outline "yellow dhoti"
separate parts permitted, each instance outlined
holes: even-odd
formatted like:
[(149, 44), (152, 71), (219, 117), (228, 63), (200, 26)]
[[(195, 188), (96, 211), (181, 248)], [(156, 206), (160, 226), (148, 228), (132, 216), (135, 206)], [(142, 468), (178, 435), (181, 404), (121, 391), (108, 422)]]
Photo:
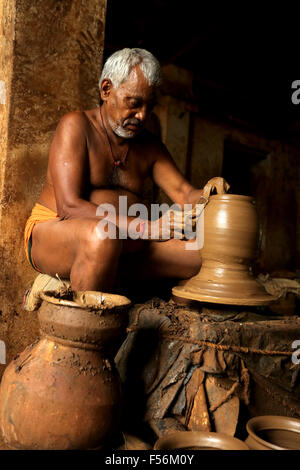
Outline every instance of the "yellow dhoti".
[(50, 209), (38, 203), (36, 203), (32, 210), (30, 217), (26, 221), (24, 233), (24, 245), (26, 257), (28, 261), (36, 271), (41, 272), (35, 265), (33, 261), (31, 256), (32, 236), (32, 232), (35, 225), (42, 222), (53, 219), (57, 218), (58, 214)]

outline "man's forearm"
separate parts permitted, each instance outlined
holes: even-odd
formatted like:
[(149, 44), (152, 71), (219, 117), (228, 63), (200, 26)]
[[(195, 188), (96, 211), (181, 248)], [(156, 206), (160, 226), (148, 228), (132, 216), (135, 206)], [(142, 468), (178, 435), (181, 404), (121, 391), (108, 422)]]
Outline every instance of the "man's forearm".
[(195, 204), (201, 200), (201, 198), (203, 195), (203, 190), (201, 189), (197, 189), (193, 187), (189, 191), (185, 196), (185, 204)]
[(59, 208), (58, 213), (61, 221), (74, 218), (88, 218), (86, 217), (97, 218), (102, 225), (105, 232), (106, 230), (107, 223), (110, 223), (116, 226), (119, 230), (119, 235), (122, 234), (121, 238), (137, 238), (163, 240), (173, 238), (174, 234), (174, 223), (171, 224), (169, 229), (169, 221), (162, 218), (153, 221), (149, 220), (145, 220), (138, 217), (129, 216), (126, 214), (119, 214), (119, 211), (111, 204), (101, 204), (98, 206), (91, 202), (78, 198), (71, 203), (62, 205)]
[(57, 203), (58, 213), (60, 220), (65, 220), (75, 218), (79, 218), (96, 217), (97, 205), (91, 202), (79, 198), (71, 202)]
[(151, 221), (139, 219), (138, 217), (132, 217), (125, 215), (120, 215), (113, 205), (111, 205), (111, 210), (105, 210), (104, 204), (102, 210), (98, 209), (102, 207), (83, 199), (77, 199), (71, 203), (62, 205), (59, 208), (58, 213), (60, 220), (65, 220), (75, 218), (81, 218), (96, 217), (99, 221), (105, 219), (105, 221), (112, 223), (124, 234), (128, 236), (128, 232), (131, 222), (135, 221), (136, 231), (147, 238), (151, 238), (151, 231), (153, 231)]

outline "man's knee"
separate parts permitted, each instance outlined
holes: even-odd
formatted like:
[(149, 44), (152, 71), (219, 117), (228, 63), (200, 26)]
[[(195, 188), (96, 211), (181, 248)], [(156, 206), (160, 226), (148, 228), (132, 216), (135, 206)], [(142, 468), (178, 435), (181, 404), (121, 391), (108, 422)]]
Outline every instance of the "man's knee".
[(83, 249), (87, 252), (94, 253), (101, 252), (107, 254), (119, 254), (122, 249), (122, 242), (119, 238), (118, 228), (109, 222), (108, 222), (106, 228), (105, 226), (93, 221), (87, 226), (83, 230), (81, 236), (80, 244)]

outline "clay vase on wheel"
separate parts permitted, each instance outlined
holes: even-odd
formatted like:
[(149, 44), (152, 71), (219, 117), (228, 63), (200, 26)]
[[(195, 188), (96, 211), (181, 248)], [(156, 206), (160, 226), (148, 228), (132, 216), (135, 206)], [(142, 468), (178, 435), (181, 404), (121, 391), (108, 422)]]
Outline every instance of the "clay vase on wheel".
[[(172, 291), (174, 296), (194, 300), (224, 304), (243, 305), (266, 305), (275, 300), (272, 296), (268, 295), (265, 290), (249, 273), (249, 268), (256, 255), (258, 234), (258, 220), (253, 198), (248, 196), (229, 194), (225, 192), (229, 186), (222, 178), (213, 178), (214, 182), (209, 181), (204, 190), (204, 195), (209, 200), (204, 210), (203, 227), (198, 227), (198, 230), (204, 230), (204, 241), (201, 251), (202, 265), (199, 273), (190, 279), (183, 285), (174, 287)], [(218, 194), (210, 196), (210, 192), (213, 188), (217, 189)]]
[(57, 299), (53, 292), (41, 293), (43, 301), (38, 313), (41, 334), (41, 338), (27, 348), (9, 364), (4, 373), (0, 389), (0, 420), (2, 433), (7, 446), (16, 449), (62, 449), (90, 449), (99, 448), (108, 441), (118, 428), (122, 410), (122, 393), (120, 379), (109, 351), (111, 345), (119, 340), (127, 325), (127, 314), (130, 302), (126, 297), (107, 294), (102, 294), (100, 305), (86, 308), (76, 302)]

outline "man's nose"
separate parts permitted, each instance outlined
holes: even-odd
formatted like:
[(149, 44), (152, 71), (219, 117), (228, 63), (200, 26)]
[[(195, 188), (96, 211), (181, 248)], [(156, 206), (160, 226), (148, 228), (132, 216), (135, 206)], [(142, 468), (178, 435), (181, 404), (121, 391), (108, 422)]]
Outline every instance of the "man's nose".
[(135, 118), (142, 122), (146, 119), (147, 110), (146, 106), (142, 106), (144, 107), (139, 108), (135, 114)]

